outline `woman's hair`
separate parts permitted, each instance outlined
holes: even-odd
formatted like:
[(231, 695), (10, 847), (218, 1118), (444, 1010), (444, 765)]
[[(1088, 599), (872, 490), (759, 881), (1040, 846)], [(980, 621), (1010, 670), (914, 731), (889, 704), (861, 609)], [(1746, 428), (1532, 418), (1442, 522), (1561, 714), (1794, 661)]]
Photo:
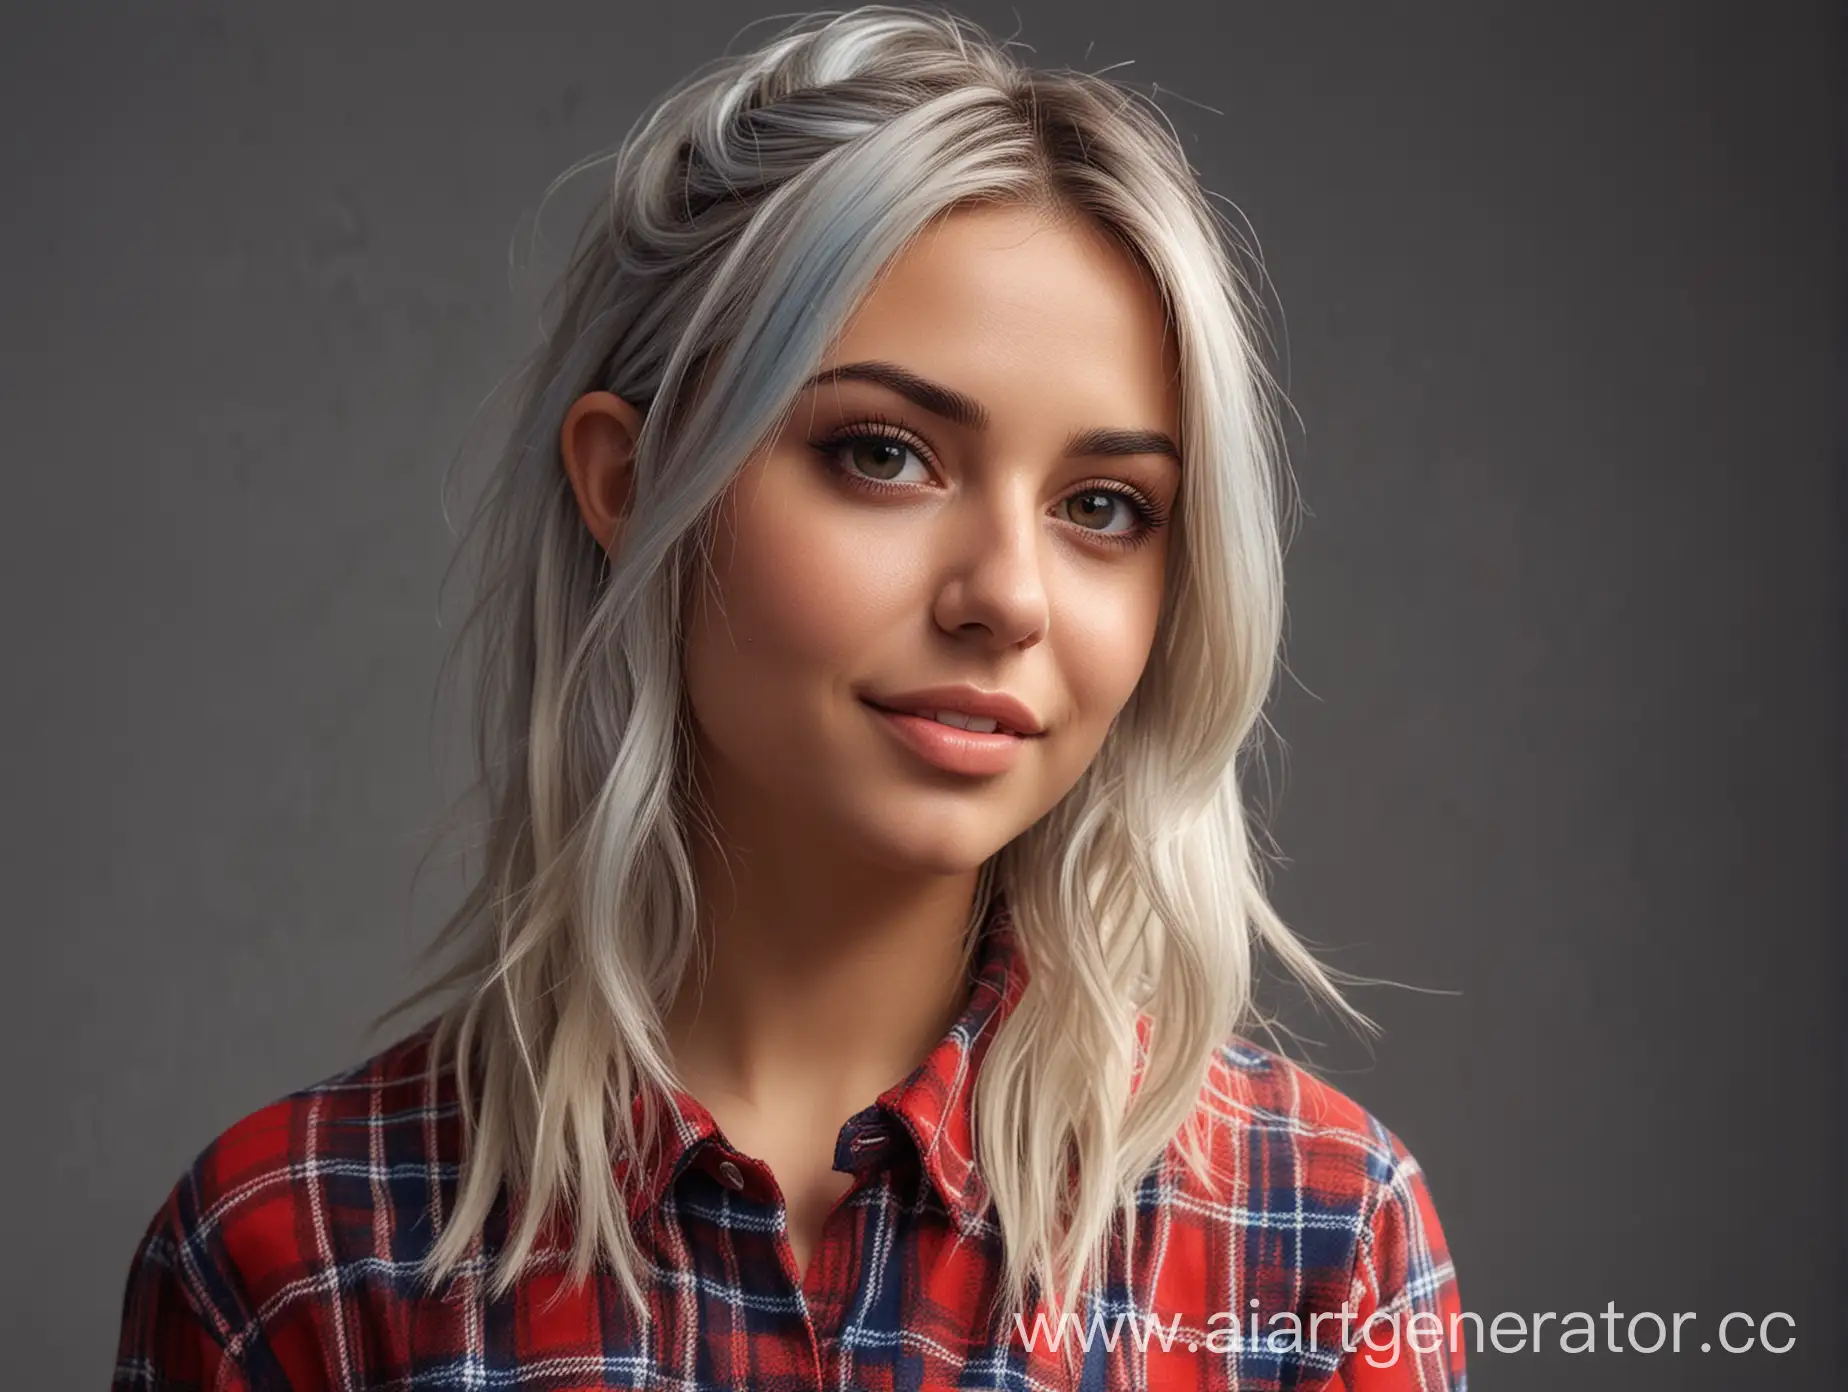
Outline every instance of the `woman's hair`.
[[(704, 560), (713, 508), (749, 455), (773, 433), (875, 275), (933, 219), (965, 204), (1025, 203), (1089, 220), (1121, 244), (1158, 286), (1180, 359), (1184, 478), (1160, 624), (1145, 673), (1091, 766), (1059, 804), (984, 865), (981, 892), (1005, 895), (1029, 969), (1026, 991), (992, 1042), (975, 1086), (975, 1146), (1005, 1243), (1001, 1296), (1017, 1309), (1034, 1288), (1069, 1306), (1096, 1275), (1118, 1216), (1130, 1234), (1137, 1183), (1173, 1141), (1206, 1179), (1196, 1120), (1215, 1054), (1253, 1017), (1254, 950), (1262, 947), (1340, 1011), (1354, 1012), (1266, 900), (1257, 835), (1241, 804), (1238, 761), (1261, 721), (1281, 634), (1283, 468), (1270, 381), (1260, 355), (1255, 300), (1229, 237), (1159, 110), (1130, 90), (1091, 74), (1033, 69), (974, 27), (948, 16), (875, 6), (802, 21), (754, 51), (725, 59), (673, 91), (628, 135), (558, 291), (555, 325), (526, 368), (514, 431), (477, 518), (482, 572), (470, 629), (481, 642), (476, 793), (488, 803), (483, 874), (430, 950), (458, 952), (452, 968), (380, 1019), (455, 988), (433, 1032), (431, 1064), (455, 1067), (467, 1161), (456, 1204), (424, 1267), (434, 1284), (471, 1256), (503, 1181), (521, 1202), (492, 1286), (504, 1293), (532, 1257), (550, 1211), (573, 1216), (572, 1278), (603, 1262), (645, 1319), (645, 1276), (616, 1159), (646, 1152), (672, 1073), (662, 1023), (696, 945), (687, 730), (681, 667), (683, 604)], [(580, 394), (602, 388), (645, 411), (621, 547), (607, 556), (582, 522), (559, 458), (562, 420)]]

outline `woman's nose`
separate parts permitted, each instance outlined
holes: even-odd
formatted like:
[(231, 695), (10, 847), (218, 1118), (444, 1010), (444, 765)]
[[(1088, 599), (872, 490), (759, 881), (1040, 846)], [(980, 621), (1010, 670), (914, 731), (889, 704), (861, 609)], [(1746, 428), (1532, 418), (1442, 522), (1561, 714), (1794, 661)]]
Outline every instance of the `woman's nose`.
[(965, 504), (947, 508), (938, 516), (945, 533), (941, 539), (942, 575), (936, 598), (936, 622), (947, 632), (957, 636), (982, 636), (997, 649), (1024, 646), (1043, 640), (1050, 623), (1049, 593), (1045, 569), (1048, 559), (1046, 527), (1035, 499), (1023, 492), (1016, 496), (970, 496)]

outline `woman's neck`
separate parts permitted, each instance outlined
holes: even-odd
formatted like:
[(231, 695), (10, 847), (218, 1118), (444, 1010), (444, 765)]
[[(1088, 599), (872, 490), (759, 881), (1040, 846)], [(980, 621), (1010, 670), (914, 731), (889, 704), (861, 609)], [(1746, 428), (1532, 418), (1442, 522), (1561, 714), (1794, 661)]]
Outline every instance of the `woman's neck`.
[(700, 836), (694, 858), (699, 898), (699, 948), (666, 1021), (669, 1043), (682, 1084), (703, 1100), (722, 1094), (750, 1105), (788, 1099), (793, 1088), (820, 1110), (857, 1108), (905, 1076), (944, 1035), (965, 1003), (967, 931), (980, 874), (912, 875), (845, 857), (791, 817), (781, 826), (758, 827), (749, 835)]

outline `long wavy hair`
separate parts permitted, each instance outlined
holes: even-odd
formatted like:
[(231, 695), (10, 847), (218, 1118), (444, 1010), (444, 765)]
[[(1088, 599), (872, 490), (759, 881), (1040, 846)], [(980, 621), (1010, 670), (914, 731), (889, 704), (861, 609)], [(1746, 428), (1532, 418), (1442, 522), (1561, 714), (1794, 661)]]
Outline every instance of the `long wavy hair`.
[[(1088, 219), (1122, 245), (1158, 286), (1180, 359), (1184, 475), (1159, 630), (1144, 674), (1093, 763), (1059, 804), (982, 866), (981, 895), (1005, 895), (1029, 970), (1027, 989), (991, 1044), (974, 1091), (975, 1151), (1005, 1244), (1000, 1296), (1018, 1310), (1032, 1289), (1068, 1308), (1100, 1271), (1117, 1219), (1131, 1232), (1136, 1185), (1172, 1143), (1207, 1178), (1197, 1122), (1216, 1053), (1253, 1018), (1254, 961), (1263, 950), (1340, 1012), (1362, 1020), (1266, 899), (1262, 848), (1240, 798), (1240, 761), (1258, 735), (1282, 636), (1282, 529), (1289, 493), (1253, 278), (1159, 109), (1133, 91), (1093, 74), (1035, 69), (977, 28), (950, 16), (875, 6), (803, 19), (753, 51), (724, 59), (673, 90), (628, 134), (555, 294), (555, 321), (522, 373), (514, 428), (469, 535), (482, 544), (478, 600), (466, 631), (479, 640), (476, 785), (486, 815), (481, 876), (429, 950), (457, 960), (380, 1020), (451, 991), (433, 1026), (431, 1061), (457, 1075), (466, 1159), (454, 1207), (424, 1265), (433, 1285), (466, 1260), (504, 1183), (521, 1201), (490, 1286), (498, 1296), (519, 1278), (551, 1213), (571, 1215), (571, 1279), (607, 1268), (645, 1320), (645, 1261), (629, 1225), (619, 1158), (646, 1152), (673, 1074), (661, 1021), (694, 954), (696, 922), (681, 655), (683, 605), (700, 573), (715, 507), (748, 455), (773, 432), (876, 273), (933, 219), (969, 203), (1028, 203)], [(560, 462), (559, 431), (572, 402), (601, 388), (644, 409), (623, 543), (608, 557), (583, 525)]]

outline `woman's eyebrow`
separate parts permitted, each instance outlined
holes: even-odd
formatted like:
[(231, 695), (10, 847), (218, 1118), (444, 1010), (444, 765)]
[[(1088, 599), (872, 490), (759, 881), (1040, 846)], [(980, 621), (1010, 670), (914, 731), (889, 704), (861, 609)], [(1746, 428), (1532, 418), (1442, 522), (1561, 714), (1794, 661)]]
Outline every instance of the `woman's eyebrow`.
[[(919, 407), (976, 433), (986, 429), (990, 417), (979, 401), (950, 387), (929, 380), (891, 362), (869, 360), (834, 366), (817, 373), (804, 384), (803, 391), (831, 382), (856, 381), (881, 385), (909, 399)], [(1182, 454), (1172, 438), (1161, 431), (1099, 427), (1078, 431), (1066, 444), (1067, 457), (1107, 457), (1141, 455), (1165, 455), (1180, 464)]]
[(1180, 450), (1171, 437), (1160, 431), (1133, 429), (1095, 428), (1078, 432), (1067, 442), (1066, 457), (1109, 457), (1143, 455), (1165, 455), (1178, 465), (1181, 461)]
[(860, 381), (884, 386), (906, 397), (920, 407), (969, 430), (980, 432), (986, 428), (989, 418), (985, 408), (973, 398), (946, 386), (921, 377), (893, 363), (871, 360), (836, 366), (819, 372), (804, 384), (804, 391), (829, 382)]

